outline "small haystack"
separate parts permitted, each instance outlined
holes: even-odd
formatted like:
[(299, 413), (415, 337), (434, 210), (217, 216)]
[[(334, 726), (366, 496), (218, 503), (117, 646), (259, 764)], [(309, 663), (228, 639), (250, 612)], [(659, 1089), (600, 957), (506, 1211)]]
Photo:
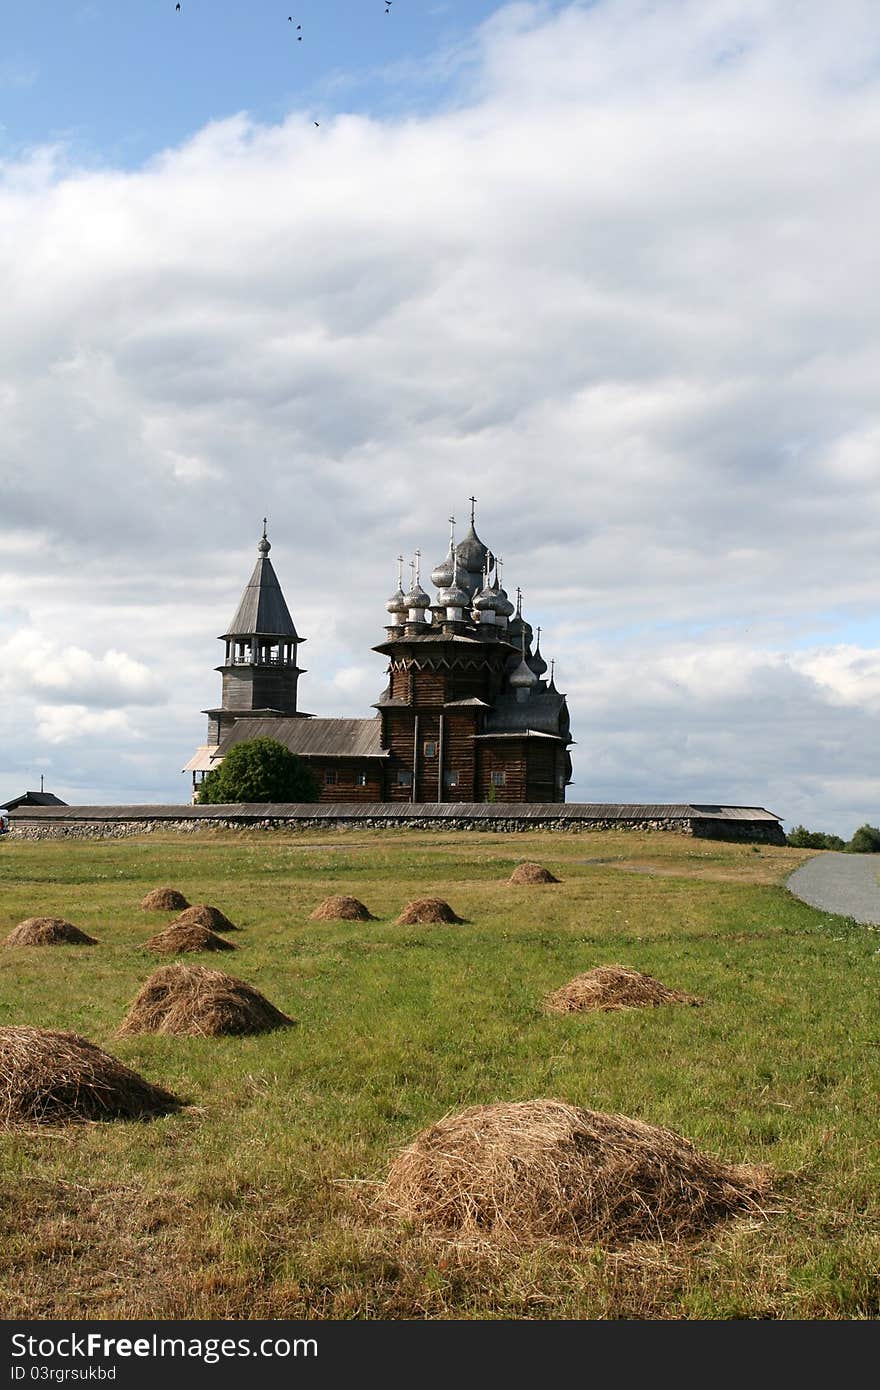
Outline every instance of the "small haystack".
[(10, 932), (3, 944), (7, 946), (39, 946), (72, 944), (77, 945), (86, 945), (97, 944), (96, 940), (65, 919), (54, 917), (33, 917), (23, 921)]
[(443, 900), (431, 897), (427, 897), (411, 901), (397, 919), (397, 925), (432, 924), (448, 923), (459, 924), (464, 920), (457, 916), (449, 904)]
[(514, 869), (508, 881), (513, 884), (544, 884), (561, 882), (558, 878), (543, 866), (533, 862), (523, 862)]
[(759, 1209), (759, 1199), (769, 1186), (765, 1173), (750, 1167), (725, 1165), (670, 1131), (622, 1116), (581, 1109), (553, 1099), (474, 1106), (423, 1131), (394, 1161), (382, 1191), (382, 1205), (405, 1221), (459, 1235), (486, 1236), (514, 1244), (545, 1240), (616, 1245), (642, 1239), (667, 1241), (697, 1234), (737, 1212)]
[(172, 1094), (152, 1084), (89, 1041), (75, 1033), (25, 1026), (0, 1027), (0, 1125), (76, 1122), (119, 1119), (147, 1119), (181, 1109), (183, 1103)]
[(217, 908), (206, 904), (199, 904), (187, 908), (174, 919), (173, 925), (182, 924), (186, 925), (195, 924), (203, 926), (214, 932), (226, 932), (240, 930), (237, 926)]
[(148, 949), (159, 954), (175, 954), (210, 951), (232, 951), (237, 948), (230, 942), (198, 923), (175, 923), (145, 942)]
[(376, 920), (363, 903), (354, 897), (346, 895), (335, 895), (325, 899), (310, 915), (310, 919), (326, 921), (348, 920), (369, 921)]
[(700, 1006), (704, 1001), (698, 997), (666, 986), (649, 975), (618, 965), (597, 967), (576, 977), (546, 997), (544, 1004), (547, 1012), (562, 1013), (589, 1011), (616, 1011), (657, 1006), (672, 1003)]
[(293, 1020), (274, 1007), (261, 993), (242, 980), (202, 966), (175, 963), (156, 970), (135, 999), (119, 1030), (120, 1034), (155, 1033), (195, 1036), (241, 1035), (268, 1031), (293, 1024)]
[(169, 887), (160, 887), (149, 892), (142, 900), (140, 904), (141, 909), (146, 910), (178, 911), (189, 907), (189, 903), (185, 896), (176, 889)]

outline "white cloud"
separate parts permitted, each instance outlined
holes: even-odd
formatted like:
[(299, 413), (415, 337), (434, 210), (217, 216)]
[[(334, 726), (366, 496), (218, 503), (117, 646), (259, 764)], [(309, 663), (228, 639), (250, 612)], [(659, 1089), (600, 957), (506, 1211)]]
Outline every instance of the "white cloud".
[[(217, 699), (216, 642), (250, 570), (261, 517), (268, 513), (280, 577), (309, 644), (301, 705), (322, 714), (359, 714), (384, 685), (383, 662), (368, 651), (380, 639), (398, 551), (422, 546), (429, 566), (445, 552), (446, 515), (476, 491), (481, 531), (500, 552), (570, 683), (579, 797), (608, 796), (688, 795), (685, 773), (713, 796), (731, 782), (731, 757), (761, 734), (748, 795), (771, 788), (783, 812), (813, 796), (816, 813), (867, 816), (868, 803), (842, 804), (829, 779), (865, 794), (864, 718), (877, 716), (877, 652), (840, 634), (876, 612), (876, 539), (880, 525), (876, 229), (880, 207), (876, 7), (863, 2), (697, 1), (603, 0), (591, 6), (512, 5), (497, 14), (462, 58), (461, 89), (443, 111), (381, 121), (342, 112), (315, 127), (297, 110), (278, 126), (255, 126), (243, 113), (214, 123), (136, 172), (72, 168), (63, 149), (44, 150), (0, 169), (0, 405), (0, 633), (24, 611), (47, 642), (32, 660), (15, 631), (4, 699), (143, 711), (134, 724), (156, 747), (155, 766), (126, 765), (122, 794), (177, 792), (176, 770), (202, 735), (200, 710)], [(92, 789), (111, 774), (69, 762), (56, 769)], [(831, 719), (835, 747), (810, 781)], [(107, 751), (126, 730), (105, 724)]]
[(48, 639), (32, 628), (19, 628), (0, 647), (0, 687), (6, 691), (29, 693), (56, 699), (63, 703), (71, 701), (88, 701), (91, 705), (106, 706), (154, 702), (161, 695), (157, 677), (147, 666), (121, 651), (109, 649), (99, 657), (76, 645), (61, 645)]
[(121, 710), (90, 710), (84, 706), (72, 704), (38, 706), (35, 711), (38, 737), (51, 745), (65, 743), (107, 735), (134, 737), (135, 733), (125, 712)]

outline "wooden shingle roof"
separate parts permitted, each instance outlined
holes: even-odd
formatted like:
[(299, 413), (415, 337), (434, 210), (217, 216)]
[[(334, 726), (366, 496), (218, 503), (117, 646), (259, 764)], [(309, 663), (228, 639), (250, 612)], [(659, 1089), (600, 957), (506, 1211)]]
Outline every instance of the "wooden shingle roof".
[(387, 758), (389, 752), (381, 747), (381, 721), (375, 717), (370, 719), (268, 718), (254, 718), (244, 715), (236, 718), (236, 722), (222, 740), (216, 752), (215, 766), (230, 748), (243, 741), (259, 737), (273, 738), (285, 745), (291, 752), (303, 757)]

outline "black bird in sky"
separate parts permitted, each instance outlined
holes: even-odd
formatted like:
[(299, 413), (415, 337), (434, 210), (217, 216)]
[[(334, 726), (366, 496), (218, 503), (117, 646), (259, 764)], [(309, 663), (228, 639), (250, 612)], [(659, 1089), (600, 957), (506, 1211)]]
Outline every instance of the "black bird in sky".
[(178, 2), (175, 7), (176, 11), (180, 11), (181, 9), (181, 4)]

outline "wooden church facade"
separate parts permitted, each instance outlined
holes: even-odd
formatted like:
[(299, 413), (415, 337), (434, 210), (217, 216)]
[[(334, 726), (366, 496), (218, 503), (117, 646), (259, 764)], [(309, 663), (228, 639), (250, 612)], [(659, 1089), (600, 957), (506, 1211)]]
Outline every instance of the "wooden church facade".
[(320, 800), (327, 802), (563, 802), (571, 774), (569, 717), (565, 696), (557, 691), (530, 626), (503, 588), (500, 564), (476, 534), (472, 507), (470, 529), (458, 546), (451, 534), (448, 554), (432, 572), (434, 600), (423, 589), (416, 559), (410, 588), (404, 592), (400, 570), (397, 591), (386, 604), (385, 640), (373, 649), (387, 659), (388, 682), (369, 719), (319, 719), (298, 709), (299, 637), (269, 556), (270, 544), (264, 532), (258, 547), (258, 561), (228, 630), (220, 640), (225, 643), (220, 707), (209, 710), (207, 740), (184, 769), (192, 773), (194, 797), (201, 779), (238, 742), (260, 736), (275, 737), (308, 763), (318, 779)]

